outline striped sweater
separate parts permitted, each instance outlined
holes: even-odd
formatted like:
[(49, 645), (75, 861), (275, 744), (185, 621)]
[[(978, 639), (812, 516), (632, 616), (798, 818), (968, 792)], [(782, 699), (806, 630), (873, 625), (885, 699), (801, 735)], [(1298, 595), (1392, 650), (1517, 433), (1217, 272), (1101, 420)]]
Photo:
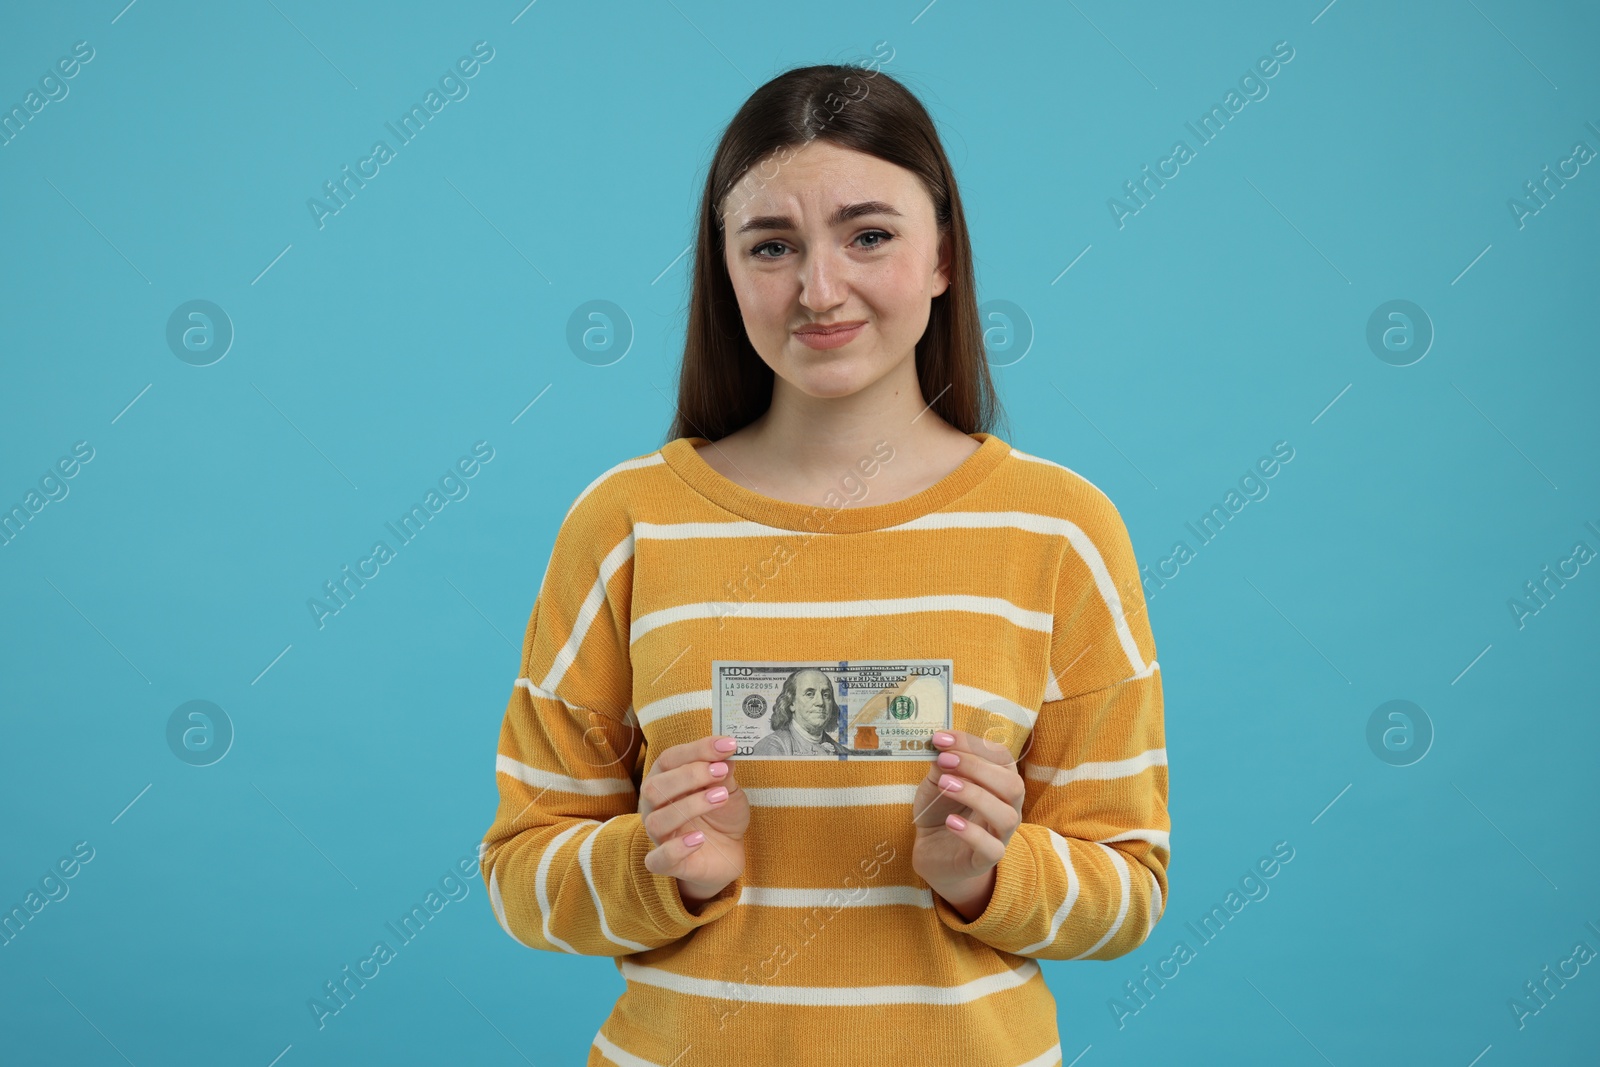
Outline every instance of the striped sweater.
[[(686, 437), (612, 467), (581, 492), (563, 519), (533, 608), (497, 748), (498, 807), (481, 861), (492, 909), (506, 933), (531, 949), (614, 957), (626, 986), (594, 1038), (586, 1063), (636, 1067), (872, 1063), (926, 1067), (1051, 1067), (1062, 1060), (1056, 1005), (1037, 960), (1113, 959), (1144, 943), (1165, 907), (1169, 858), (1168, 778), (1160, 675), (1131, 542), (1115, 505), (1082, 475), (977, 432), (978, 449), (944, 479), (904, 500), (872, 504), (872, 479), (894, 455), (884, 442), (855, 466), (827, 502), (814, 507), (758, 495), (716, 472)], [(744, 874), (698, 909), (686, 906), (675, 878), (649, 873), (637, 787), (660, 751), (713, 733), (711, 661), (953, 660), (954, 728), (1008, 743), (1027, 786), (1021, 822), (1005, 848), (987, 909), (969, 922), (912, 871), (912, 794), (930, 767), (924, 762), (729, 760), (751, 804)]]

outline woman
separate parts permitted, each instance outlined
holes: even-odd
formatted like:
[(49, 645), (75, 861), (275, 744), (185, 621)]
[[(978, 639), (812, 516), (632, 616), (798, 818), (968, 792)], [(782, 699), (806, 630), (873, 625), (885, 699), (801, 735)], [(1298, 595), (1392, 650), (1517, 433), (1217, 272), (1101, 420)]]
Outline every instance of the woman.
[[(1069, 469), (1016, 450), (988, 430), (997, 408), (985, 363), (965, 220), (951, 168), (926, 110), (898, 81), (853, 67), (793, 69), (758, 89), (730, 123), (705, 184), (677, 415), (663, 448), (613, 466), (581, 492), (564, 519), (532, 615), (496, 759), (501, 806), (487, 836), (482, 870), (501, 926), (530, 948), (615, 957), (627, 987), (592, 1043), (589, 1064), (860, 1063), (1049, 1067), (1062, 1061), (1055, 1006), (1036, 959), (1112, 959), (1141, 945), (1164, 910), (1170, 854), (1161, 683), (1131, 543), (1115, 506)], [(848, 661), (951, 666), (949, 725), (889, 759), (738, 747), (733, 732), (769, 728), (766, 698), (718, 701), (741, 663), (845, 670)]]

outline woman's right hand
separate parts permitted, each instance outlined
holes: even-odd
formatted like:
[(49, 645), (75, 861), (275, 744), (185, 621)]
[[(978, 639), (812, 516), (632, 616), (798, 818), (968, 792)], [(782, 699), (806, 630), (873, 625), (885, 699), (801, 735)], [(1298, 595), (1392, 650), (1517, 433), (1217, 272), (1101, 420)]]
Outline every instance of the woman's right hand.
[(639, 794), (639, 809), (645, 829), (655, 848), (645, 855), (645, 867), (654, 874), (679, 878), (681, 894), (690, 905), (712, 898), (743, 872), (745, 859), (743, 838), (748, 826), (750, 812), (746, 792), (738, 786), (727, 759), (738, 743), (731, 738), (712, 736), (669, 747), (653, 762), (650, 772), (642, 779)]

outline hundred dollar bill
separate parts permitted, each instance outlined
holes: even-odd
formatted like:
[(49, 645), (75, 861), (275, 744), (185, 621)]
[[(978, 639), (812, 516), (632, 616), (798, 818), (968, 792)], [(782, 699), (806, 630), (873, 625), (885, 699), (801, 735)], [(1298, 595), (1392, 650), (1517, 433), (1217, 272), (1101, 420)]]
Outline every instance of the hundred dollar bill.
[(736, 738), (738, 759), (930, 759), (936, 754), (930, 735), (952, 727), (952, 660), (857, 660), (826, 662), (772, 662), (712, 661), (714, 725), (718, 734)]

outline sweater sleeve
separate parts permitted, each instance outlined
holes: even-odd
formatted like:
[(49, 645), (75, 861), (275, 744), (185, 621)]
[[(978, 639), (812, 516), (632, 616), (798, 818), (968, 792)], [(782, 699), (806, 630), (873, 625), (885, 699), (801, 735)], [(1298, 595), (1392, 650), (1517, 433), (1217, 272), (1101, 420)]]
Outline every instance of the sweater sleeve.
[(1141, 946), (1164, 911), (1169, 860), (1168, 774), (1161, 679), (1136, 562), (1125, 526), (1111, 502), (1101, 497), (1081, 525), (1070, 524), (1057, 587), (1048, 680), (1042, 705), (1018, 762), (1026, 789), (1021, 821), (996, 867), (995, 887), (986, 910), (970, 922), (936, 894), (935, 909), (944, 924), (1008, 953), (1042, 959), (1112, 959)]
[(646, 763), (644, 737), (631, 708), (630, 615), (634, 541), (626, 515), (612, 506), (609, 514), (596, 494), (579, 498), (560, 529), (526, 629), (519, 670), (500, 731), (495, 769), (499, 795), (498, 811), (485, 837), (481, 868), (494, 914), (506, 932), (526, 947), (586, 955), (620, 956), (669, 944), (732, 909), (742, 886), (741, 878), (693, 912), (684, 903), (677, 878), (648, 872), (643, 859), (653, 847), (638, 814), (638, 786)]

